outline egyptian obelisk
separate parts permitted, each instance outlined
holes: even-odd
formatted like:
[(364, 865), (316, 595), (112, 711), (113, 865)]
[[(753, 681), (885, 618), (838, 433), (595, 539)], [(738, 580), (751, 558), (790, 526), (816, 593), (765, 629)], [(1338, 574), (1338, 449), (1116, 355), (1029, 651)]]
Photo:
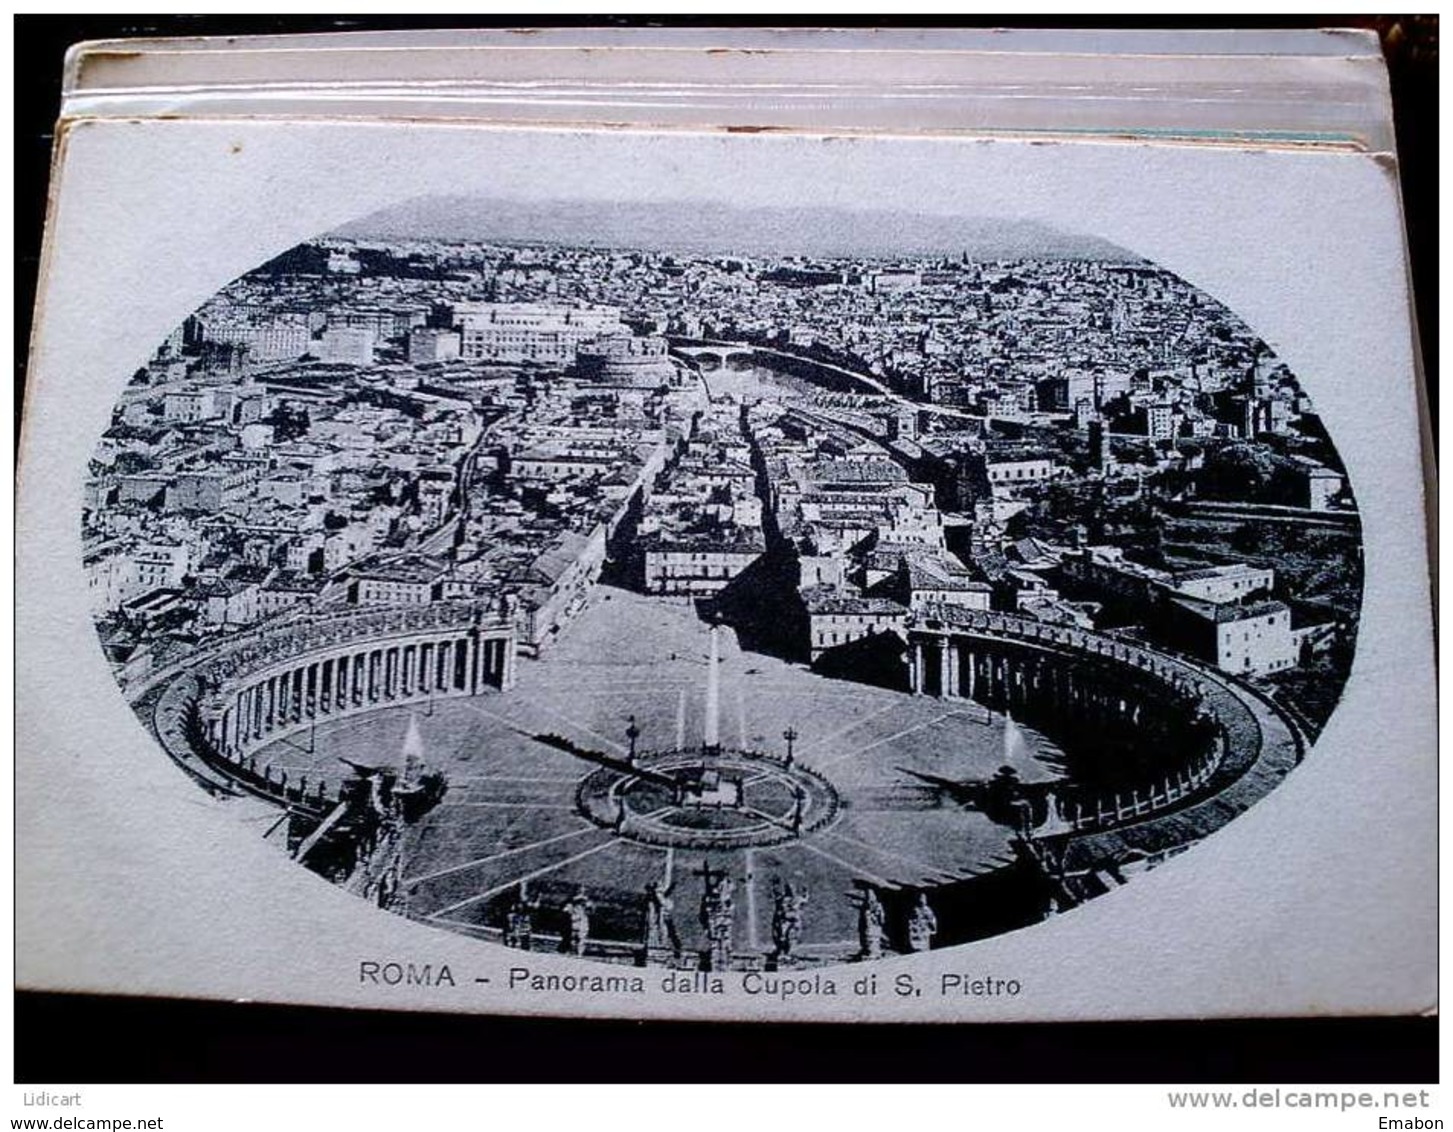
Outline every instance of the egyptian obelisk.
[(710, 643), (707, 680), (703, 751), (707, 753), (716, 752), (720, 747), (719, 732), (720, 690), (719, 683), (718, 627), (713, 625), (710, 630)]

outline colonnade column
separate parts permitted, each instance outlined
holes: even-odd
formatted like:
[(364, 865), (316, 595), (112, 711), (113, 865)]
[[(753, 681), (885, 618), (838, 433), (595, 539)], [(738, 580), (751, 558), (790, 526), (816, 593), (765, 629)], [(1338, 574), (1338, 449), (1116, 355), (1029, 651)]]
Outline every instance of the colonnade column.
[(504, 659), (504, 673), (501, 687), (507, 689), (513, 686), (516, 678), (517, 656), (516, 642), (513, 634), (503, 638), (505, 654)]
[(437, 643), (434, 651), (433, 662), (435, 673), (435, 688), (440, 691), (446, 691), (448, 687), (449, 670), (448, 666), (449, 654), (449, 642), (445, 640)]
[(437, 660), (439, 672), (440, 689), (446, 691), (453, 691), (454, 677), (454, 657), (453, 644), (451, 640), (444, 640), (439, 643)]
[(940, 697), (945, 698), (956, 697), (959, 693), (958, 671), (959, 663), (956, 646), (951, 637), (945, 636), (942, 640), (940, 648)]

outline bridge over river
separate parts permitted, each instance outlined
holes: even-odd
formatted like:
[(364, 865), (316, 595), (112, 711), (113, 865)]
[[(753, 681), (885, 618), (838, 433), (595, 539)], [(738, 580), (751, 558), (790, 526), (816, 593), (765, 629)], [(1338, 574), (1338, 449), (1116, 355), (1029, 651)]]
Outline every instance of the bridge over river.
[(900, 403), (915, 410), (940, 416), (983, 423), (999, 418), (947, 406), (915, 401), (895, 392), (874, 376), (819, 359), (790, 351), (753, 344), (710, 339), (697, 339), (673, 336), (668, 338), (674, 355), (694, 362), (709, 357), (725, 367), (731, 359), (745, 359), (769, 369), (823, 386), (832, 391), (877, 396)]

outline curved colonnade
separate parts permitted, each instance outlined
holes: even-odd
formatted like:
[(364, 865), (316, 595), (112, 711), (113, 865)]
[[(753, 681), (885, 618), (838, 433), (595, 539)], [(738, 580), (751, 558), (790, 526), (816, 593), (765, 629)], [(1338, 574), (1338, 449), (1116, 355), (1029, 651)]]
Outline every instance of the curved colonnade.
[[(1198, 662), (1090, 631), (999, 613), (936, 605), (920, 611), (907, 623), (910, 686), (913, 693), (972, 700), (1038, 730), (1059, 744), (1069, 765), (1066, 779), (1021, 790), (1013, 817), (993, 814), (1038, 846), (1059, 843), (1106, 862), (1165, 857), (1221, 826), (1273, 788), (1304, 753), (1305, 742), (1290, 719), (1259, 692)], [(442, 602), (427, 606), (337, 613), (251, 631), (220, 643), (133, 698), (152, 703), (152, 727), (173, 760), (216, 794), (248, 794), (319, 817), (335, 807), (346, 783), (289, 779), (255, 757), (260, 748), (329, 720), (513, 685), (516, 637), (508, 608)]]
[(1036, 728), (1063, 748), (1070, 777), (1023, 801), (1022, 829), (1033, 836), (1093, 834), (1146, 821), (1236, 788), (1234, 803), (1200, 815), (1203, 836), (1268, 791), (1304, 755), (1305, 741), (1290, 717), (1254, 689), (1198, 662), (1088, 630), (1048, 624), (1029, 618), (951, 606), (930, 606), (908, 625), (910, 686), (913, 693), (968, 699)]
[(215, 791), (236, 793), (238, 788), (284, 803), (324, 804), (330, 792), (326, 783), (293, 782), (256, 762), (259, 748), (311, 729), (314, 725), (388, 707), (477, 694), (487, 688), (509, 688), (514, 682), (516, 661), (513, 619), (509, 609), (465, 603), (438, 603), (415, 608), (396, 607), (364, 612), (351, 610), (241, 634), (198, 658), (162, 688), (152, 712), (153, 729), (170, 755), (191, 775)]

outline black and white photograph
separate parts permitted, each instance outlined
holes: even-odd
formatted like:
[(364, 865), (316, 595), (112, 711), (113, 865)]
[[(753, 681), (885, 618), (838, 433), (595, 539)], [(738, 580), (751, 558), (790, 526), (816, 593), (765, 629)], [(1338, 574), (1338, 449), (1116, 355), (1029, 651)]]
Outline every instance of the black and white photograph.
[(1190, 848), (1270, 792), (1307, 757), (1338, 702), (1357, 645), (1362, 539), (1353, 485), (1299, 377), (1231, 309), (1131, 250), (1007, 217), (926, 218), (909, 213), (428, 197), (385, 210), (290, 249), (224, 288), (186, 319), (130, 378), (92, 455), (81, 520), (90, 611), (117, 683), (164, 756), (283, 856), (379, 908), (496, 946), (685, 972), (811, 973), (838, 964), (961, 944), (1064, 913)]
[[(14, 979), (30, 1030), (53, 1035), (27, 1079), (62, 1082), (75, 1048), (105, 1081), (725, 1081), (1180, 1082), (1399, 1079), (1417, 1022), (1437, 1006), (1437, 734), (1431, 555), (1432, 446), (1380, 45), (1368, 32), (729, 28), (421, 29), (100, 42), (72, 50), (65, 68), (18, 451)], [(358, 1127), (423, 1118), (379, 1105)]]

